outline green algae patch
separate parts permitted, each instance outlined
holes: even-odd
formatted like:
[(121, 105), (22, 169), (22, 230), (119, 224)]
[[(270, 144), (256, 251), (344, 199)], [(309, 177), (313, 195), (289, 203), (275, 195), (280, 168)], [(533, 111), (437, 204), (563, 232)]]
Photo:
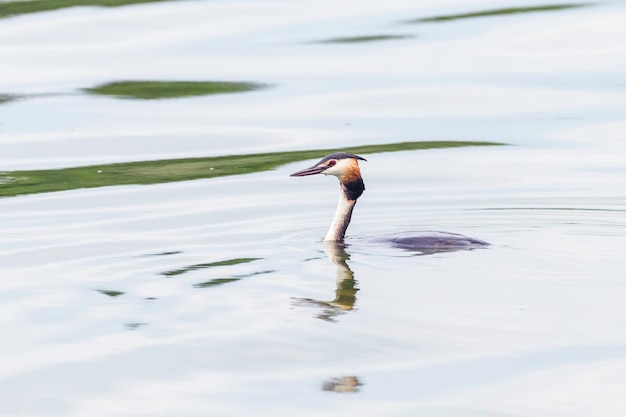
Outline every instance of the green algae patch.
[(527, 13), (532, 13), (558, 11), (589, 6), (591, 4), (585, 3), (576, 3), (572, 4), (561, 4), (543, 5), (524, 7), (516, 7), (485, 10), (481, 11), (458, 14), (443, 15), (409, 20), (403, 23), (415, 23), (442, 22), (473, 18), (488, 17)]
[(268, 86), (259, 83), (247, 82), (207, 81), (202, 82), (198, 81), (119, 81), (105, 84), (91, 88), (83, 89), (88, 93), (101, 95), (112, 96), (120, 98), (150, 100), (180, 98), (185, 97), (247, 92), (257, 90)]
[(0, 172), (0, 197), (110, 186), (125, 185), (154, 184), (255, 173), (270, 170), (285, 164), (310, 159), (317, 159), (331, 153), (343, 151), (362, 155), (376, 153), (448, 148), (504, 145), (504, 143), (472, 141), (422, 141), (418, 142), (406, 142), (339, 148), (256, 154), (146, 161), (43, 170)]
[(66, 8), (83, 6), (84, 7), (119, 7), (123, 6), (147, 3), (155, 3), (173, 0), (29, 0), (27, 1), (18, 1), (0, 2), (0, 18), (10, 17), (27, 14), (52, 11)]
[(415, 38), (415, 35), (372, 35), (368, 36), (342, 37), (332, 38), (316, 42), (316, 43), (329, 44), (342, 44), (365, 43), (369, 43), (373, 42), (386, 41), (408, 39)]

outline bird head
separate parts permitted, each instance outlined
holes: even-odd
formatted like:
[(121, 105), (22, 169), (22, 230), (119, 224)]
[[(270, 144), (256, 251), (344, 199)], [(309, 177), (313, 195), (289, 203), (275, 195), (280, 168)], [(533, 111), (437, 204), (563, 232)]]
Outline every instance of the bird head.
[(357, 160), (361, 160), (366, 161), (366, 159), (357, 155), (341, 152), (328, 155), (311, 167), (298, 171), (290, 175), (295, 177), (319, 174), (330, 175), (336, 176), (341, 182), (354, 180), (361, 177), (359, 166)]
[(346, 200), (356, 201), (361, 195), (365, 189), (361, 174), (359, 167), (358, 160), (366, 161), (365, 158), (352, 154), (340, 152), (331, 154), (325, 157), (311, 167), (296, 172), (290, 175), (298, 177), (319, 174), (332, 175), (338, 178)]

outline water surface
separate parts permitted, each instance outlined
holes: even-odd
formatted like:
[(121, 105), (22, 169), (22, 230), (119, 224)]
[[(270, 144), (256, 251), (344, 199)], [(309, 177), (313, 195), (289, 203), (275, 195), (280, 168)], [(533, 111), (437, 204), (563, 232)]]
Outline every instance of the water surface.
[[(624, 412), (626, 260), (626, 182), (624, 20), (623, 1), (580, 7), (534, 2), (488, 4), (471, 0), (454, 0), (425, 5), (399, 0), (391, 2), (317, 2), (177, 1), (103, 7), (65, 7), (52, 11), (34, 10), (4, 19), (0, 36), (0, 191), (0, 328), (5, 336), (0, 347), (0, 412), (11, 416), (248, 415), (411, 416), (621, 416)], [(338, 189), (335, 178), (287, 176), (337, 149), (369, 152), (361, 167), (367, 189), (357, 204), (345, 248), (321, 242), (335, 207)], [(121, 81), (196, 83), (219, 81), (272, 86), (254, 91), (153, 98), (91, 94), (84, 90)], [(367, 243), (371, 237), (410, 231), (435, 230), (460, 233), (491, 242), (489, 249), (425, 255)], [(427, 146), (431, 143), (500, 143), (506, 146)], [(116, 173), (100, 184), (97, 171), (114, 168)], [(436, 23), (438, 16), (464, 17)]]

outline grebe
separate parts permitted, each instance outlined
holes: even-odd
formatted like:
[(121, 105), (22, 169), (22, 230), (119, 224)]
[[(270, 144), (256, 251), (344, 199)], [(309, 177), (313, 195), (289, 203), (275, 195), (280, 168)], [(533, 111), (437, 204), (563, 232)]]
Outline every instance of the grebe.
[[(359, 166), (358, 160), (367, 161), (362, 156), (341, 152), (328, 155), (313, 166), (296, 172), (289, 176), (298, 177), (319, 174), (332, 175), (338, 178), (341, 190), (335, 215), (324, 240), (326, 241), (343, 243), (356, 201), (361, 196), (365, 189)], [(487, 242), (457, 234), (441, 232), (427, 232), (427, 234), (404, 233), (386, 236), (374, 239), (373, 242), (386, 242), (397, 248), (431, 253), (442, 251), (449, 251), (488, 246)]]

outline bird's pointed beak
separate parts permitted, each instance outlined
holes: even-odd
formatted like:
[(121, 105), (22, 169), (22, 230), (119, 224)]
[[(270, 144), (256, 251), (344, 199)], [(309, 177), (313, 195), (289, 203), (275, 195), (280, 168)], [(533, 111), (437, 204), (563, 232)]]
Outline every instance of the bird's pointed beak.
[(329, 167), (327, 166), (315, 166), (308, 168), (298, 171), (294, 173), (290, 174), (290, 176), (295, 177), (305, 176), (318, 174), (324, 171)]

